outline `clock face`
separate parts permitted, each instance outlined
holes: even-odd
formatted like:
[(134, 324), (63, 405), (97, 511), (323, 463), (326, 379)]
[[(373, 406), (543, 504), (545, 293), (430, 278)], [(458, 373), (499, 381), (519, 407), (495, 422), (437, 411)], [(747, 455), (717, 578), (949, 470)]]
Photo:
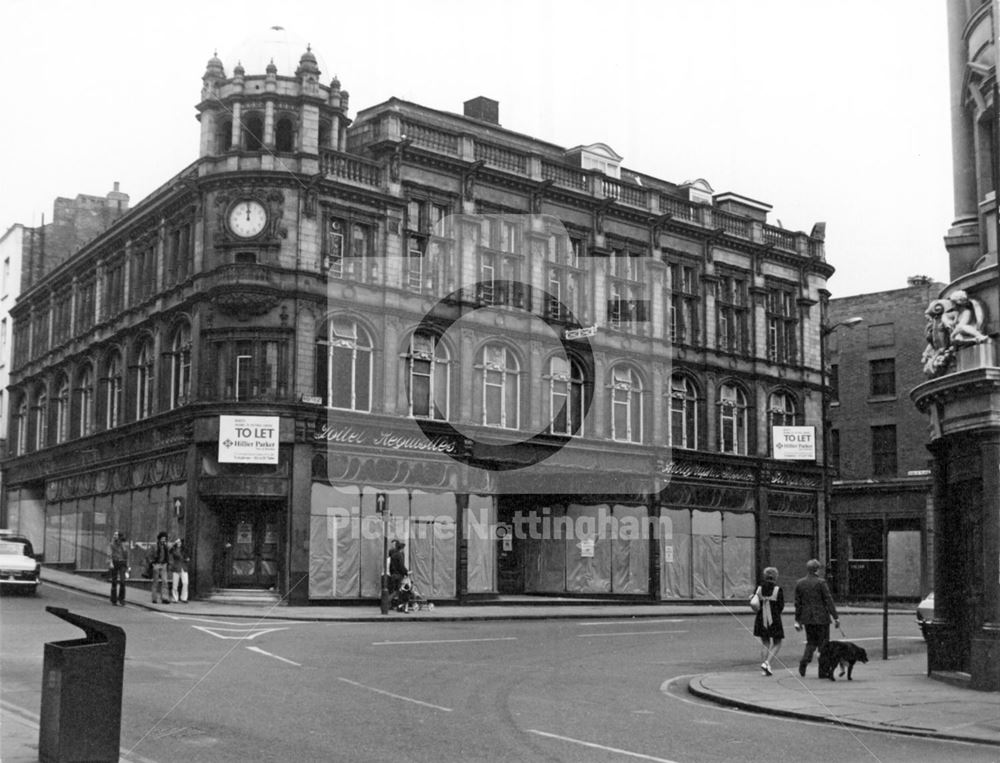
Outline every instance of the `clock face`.
[(234, 235), (244, 238), (248, 238), (258, 235), (265, 228), (267, 221), (267, 213), (265, 208), (261, 203), (251, 200), (238, 201), (231, 209), (228, 218), (229, 227)]

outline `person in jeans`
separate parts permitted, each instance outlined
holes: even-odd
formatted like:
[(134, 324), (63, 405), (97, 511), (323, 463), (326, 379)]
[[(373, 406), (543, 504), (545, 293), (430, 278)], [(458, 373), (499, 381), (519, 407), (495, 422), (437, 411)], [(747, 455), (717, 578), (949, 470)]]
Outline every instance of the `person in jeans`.
[(168, 566), (170, 559), (170, 549), (167, 542), (168, 536), (167, 532), (161, 531), (157, 536), (156, 544), (149, 555), (149, 559), (152, 569), (152, 603), (159, 603), (162, 598), (162, 603), (169, 603), (170, 597), (168, 571)]
[(190, 556), (182, 539), (178, 539), (170, 547), (168, 570), (172, 579), (172, 602), (178, 602), (187, 603), (189, 596), (189, 576), (188, 567), (190, 560)]
[(125, 535), (118, 531), (114, 531), (108, 552), (111, 588), (110, 593), (110, 600), (113, 605), (125, 606), (126, 590), (126, 578), (128, 567), (128, 550)]

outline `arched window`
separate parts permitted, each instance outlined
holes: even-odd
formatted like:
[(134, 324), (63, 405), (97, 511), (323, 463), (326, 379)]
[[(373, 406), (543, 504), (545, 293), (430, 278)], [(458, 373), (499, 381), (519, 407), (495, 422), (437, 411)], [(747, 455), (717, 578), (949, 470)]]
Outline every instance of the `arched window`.
[(780, 426), (794, 426), (796, 423), (797, 411), (795, 399), (788, 392), (775, 392), (770, 397), (768, 409), (769, 421), (769, 427)]
[(619, 365), (612, 369), (611, 386), (611, 438), (616, 441), (631, 442), (643, 442), (643, 416), (642, 383), (640, 377), (634, 368), (626, 365)]
[(337, 148), (336, 145), (331, 144), (332, 130), (332, 123), (328, 120), (321, 120), (319, 124), (319, 148)]
[(246, 151), (260, 151), (263, 147), (264, 123), (260, 114), (252, 113), (247, 115), (243, 122), (243, 146)]
[(153, 373), (154, 369), (153, 360), (153, 349), (151, 340), (147, 338), (140, 340), (135, 360), (135, 386), (134, 393), (135, 407), (134, 416), (135, 420), (141, 420), (150, 416), (152, 412), (153, 400)]
[(721, 452), (744, 455), (748, 453), (748, 419), (747, 398), (745, 392), (739, 387), (733, 384), (724, 384), (719, 391), (718, 409), (719, 431), (719, 448)]
[(683, 374), (673, 374), (670, 379), (669, 402), (669, 446), (687, 449), (696, 449), (698, 445), (698, 414), (699, 402), (697, 389), (691, 379)]
[(94, 397), (94, 383), (93, 370), (89, 364), (83, 367), (78, 373), (76, 391), (78, 398), (76, 429), (77, 436), (82, 437), (90, 435), (93, 430), (94, 413), (93, 409)]
[(55, 415), (56, 415), (55, 428), (55, 440), (57, 444), (65, 442), (70, 438), (70, 419), (71, 401), (69, 380), (64, 373), (60, 379), (56, 388)]
[(191, 336), (190, 325), (185, 322), (176, 328), (172, 337), (170, 353), (170, 369), (169, 408), (173, 409), (184, 405), (190, 400), (191, 386)]
[(324, 326), (316, 341), (316, 394), (323, 398), (324, 404), (331, 408), (371, 412), (372, 366), (372, 343), (366, 331), (354, 320), (345, 317), (331, 318)]
[(279, 152), (292, 152), (295, 148), (295, 128), (293, 120), (290, 117), (284, 116), (278, 119), (275, 129), (275, 149)]
[(36, 391), (35, 398), (33, 430), (34, 428), (34, 450), (40, 450), (46, 447), (48, 443), (48, 397), (47, 392), (44, 386), (40, 386)]
[(520, 365), (515, 354), (504, 345), (495, 343), (485, 345), (481, 351), (478, 368), (482, 373), (482, 425), (508, 429), (519, 429), (520, 400), (519, 387)]
[(550, 430), (552, 434), (584, 436), (584, 373), (581, 365), (577, 360), (555, 355), (550, 359), (547, 377), (549, 384)]
[(407, 391), (410, 416), (443, 420), (447, 420), (449, 416), (450, 392), (450, 366), (447, 348), (435, 334), (423, 331), (417, 331), (412, 334), (408, 353), (406, 357), (407, 371)]
[(121, 425), (121, 411), (123, 384), (123, 375), (121, 357), (119, 351), (113, 351), (107, 358), (105, 369), (105, 378), (101, 381), (105, 382), (105, 394), (104, 407), (105, 419), (104, 423), (107, 430)]
[(22, 394), (17, 410), (15, 421), (15, 435), (16, 451), (17, 455), (24, 455), (27, 451), (29, 418), (28, 415), (28, 403), (26, 395)]

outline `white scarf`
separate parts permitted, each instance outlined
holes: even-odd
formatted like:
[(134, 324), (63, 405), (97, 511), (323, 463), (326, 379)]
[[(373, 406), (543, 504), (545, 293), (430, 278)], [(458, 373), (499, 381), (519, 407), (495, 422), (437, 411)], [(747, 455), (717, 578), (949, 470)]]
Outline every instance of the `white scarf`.
[(770, 628), (773, 622), (770, 602), (777, 602), (779, 587), (775, 585), (770, 596), (763, 596), (761, 587), (758, 586), (757, 593), (761, 601), (761, 608), (762, 622), (765, 628)]

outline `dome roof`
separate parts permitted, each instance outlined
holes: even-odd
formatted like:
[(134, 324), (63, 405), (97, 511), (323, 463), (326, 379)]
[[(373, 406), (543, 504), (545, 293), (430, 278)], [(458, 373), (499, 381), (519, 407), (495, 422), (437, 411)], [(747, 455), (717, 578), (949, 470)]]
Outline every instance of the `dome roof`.
[[(302, 57), (309, 45), (308, 41), (279, 25), (274, 25), (251, 36), (224, 53), (222, 59), (232, 65), (240, 61), (248, 75), (263, 75), (269, 63), (273, 60), (279, 76), (294, 76)], [(311, 55), (316, 58), (317, 65), (321, 72), (329, 72), (322, 58), (312, 51)]]

